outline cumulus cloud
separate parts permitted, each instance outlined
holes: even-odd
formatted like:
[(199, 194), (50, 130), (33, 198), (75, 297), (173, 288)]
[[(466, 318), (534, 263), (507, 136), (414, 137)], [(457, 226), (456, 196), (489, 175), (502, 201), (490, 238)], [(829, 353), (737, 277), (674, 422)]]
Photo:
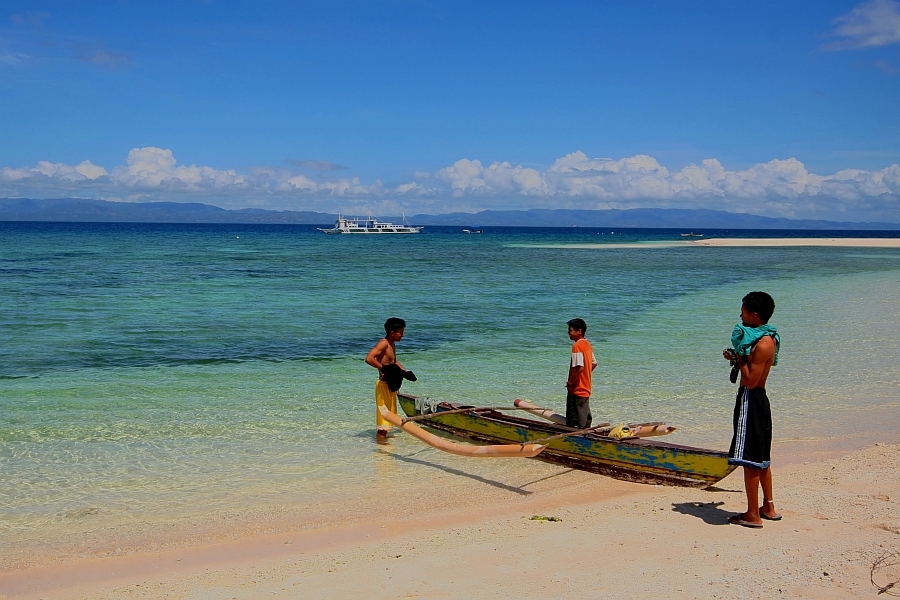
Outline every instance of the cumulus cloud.
[(478, 194), (489, 193), (537, 194), (542, 193), (541, 187), (542, 181), (541, 176), (536, 170), (519, 166), (512, 166), (509, 162), (495, 163), (483, 168), (481, 161), (475, 160), (461, 159), (449, 167), (439, 170), (436, 175), (436, 179), (449, 186), (453, 196), (459, 197), (472, 193)]
[(900, 3), (896, 0), (868, 0), (855, 7), (848, 14), (837, 17), (833, 22), (837, 25), (830, 36), (840, 38), (826, 45), (824, 49), (837, 50), (885, 46), (891, 44), (900, 43)]
[(102, 167), (96, 165), (87, 160), (73, 166), (61, 163), (53, 163), (46, 161), (39, 161), (36, 166), (16, 169), (6, 168), (0, 169), (0, 181), (18, 181), (28, 179), (35, 179), (56, 180), (64, 182), (93, 181), (108, 175), (107, 171)]
[(679, 208), (707, 208), (772, 216), (900, 222), (900, 164), (875, 171), (847, 169), (828, 175), (813, 174), (796, 158), (776, 159), (741, 170), (730, 170), (713, 158), (672, 170), (646, 154), (622, 158), (592, 158), (579, 150), (559, 158), (544, 170), (498, 161), (486, 165), (477, 159), (463, 158), (433, 173), (416, 172), (412, 181), (363, 183), (358, 177), (330, 177), (298, 173), (287, 168), (259, 167), (245, 171), (179, 164), (171, 150), (154, 147), (132, 148), (123, 164), (108, 170), (87, 160), (75, 165), (42, 161), (30, 167), (0, 169), (0, 196), (36, 197), (85, 196), (126, 201), (145, 200), (205, 201), (229, 208), (256, 207), (305, 210), (336, 210), (358, 208), (375, 210), (441, 212), (493, 209), (572, 208), (588, 209), (662, 207)]
[(249, 178), (232, 170), (221, 171), (205, 166), (177, 166), (175, 158), (171, 150), (152, 147), (131, 149), (126, 160), (126, 166), (114, 168), (111, 174), (112, 181), (125, 188), (148, 190), (163, 190), (202, 191), (236, 189), (244, 189), (249, 187)]
[(432, 196), (447, 194), (454, 198), (481, 199), (480, 208), (555, 207), (594, 209), (651, 207), (708, 208), (777, 216), (826, 218), (833, 213), (858, 213), (861, 218), (900, 221), (900, 186), (898, 180), (899, 165), (893, 165), (880, 171), (846, 170), (828, 176), (809, 172), (801, 161), (794, 158), (772, 160), (741, 171), (728, 171), (717, 159), (708, 159), (672, 172), (651, 156), (639, 155), (616, 160), (608, 158), (590, 158), (578, 150), (558, 159), (545, 172), (497, 161), (487, 166), (476, 160), (463, 159), (437, 172), (430, 179), (393, 190), (398, 194), (410, 193)]

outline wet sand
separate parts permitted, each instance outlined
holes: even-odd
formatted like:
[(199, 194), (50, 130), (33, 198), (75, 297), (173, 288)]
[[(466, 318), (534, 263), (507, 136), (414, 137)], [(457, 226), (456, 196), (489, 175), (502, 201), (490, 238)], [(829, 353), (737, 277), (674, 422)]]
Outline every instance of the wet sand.
[[(740, 469), (708, 491), (641, 485), (558, 468), (539, 481), (528, 482), (529, 495), (510, 494), (500, 503), (491, 482), (461, 481), (459, 498), (405, 498), (402, 481), (369, 517), (303, 530), (285, 522), (276, 530), (215, 543), (155, 551), (146, 548), (121, 556), (75, 558), (50, 566), (8, 570), (0, 575), (0, 598), (118, 599), (123, 598), (345, 598), (349, 597), (494, 598), (555, 598), (629, 593), (680, 598), (817, 598), (876, 597), (877, 589), (869, 582), (872, 564), (887, 552), (900, 551), (900, 479), (896, 474), (900, 445), (858, 437), (855, 451), (830, 450), (795, 443), (775, 445), (775, 457), (834, 456), (813, 462), (790, 462), (775, 471), (775, 497), (783, 521), (767, 522), (759, 530), (726, 524), (728, 516), (744, 510), (744, 494)], [(900, 578), (897, 569), (874, 574), (881, 586)], [(534, 515), (557, 517), (560, 521), (531, 520)]]

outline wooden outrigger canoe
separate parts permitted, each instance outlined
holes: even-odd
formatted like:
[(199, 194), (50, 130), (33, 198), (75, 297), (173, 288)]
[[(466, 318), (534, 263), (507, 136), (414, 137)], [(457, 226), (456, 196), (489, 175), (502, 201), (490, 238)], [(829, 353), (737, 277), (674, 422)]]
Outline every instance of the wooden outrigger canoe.
[[(573, 435), (555, 438), (546, 442), (547, 447), (535, 458), (632, 482), (703, 488), (711, 486), (731, 473), (736, 467), (727, 463), (727, 452), (722, 452), (667, 443), (654, 439), (632, 438), (617, 439), (594, 433), (579, 433), (575, 429)], [(564, 425), (504, 414), (495, 410), (485, 410), (472, 406), (472, 412), (455, 412), (441, 417), (440, 412), (468, 408), (469, 406), (442, 402), (434, 415), (419, 423), (423, 426), (443, 431), (459, 437), (490, 444), (526, 443), (551, 437), (573, 430)], [(415, 396), (399, 393), (398, 402), (404, 413), (410, 417), (418, 416)]]

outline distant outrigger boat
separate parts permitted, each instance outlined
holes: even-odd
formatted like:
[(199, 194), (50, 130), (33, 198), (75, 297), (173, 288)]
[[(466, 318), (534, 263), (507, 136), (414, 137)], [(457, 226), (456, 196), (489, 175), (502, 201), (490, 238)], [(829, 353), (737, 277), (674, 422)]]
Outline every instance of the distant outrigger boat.
[(419, 226), (410, 226), (405, 223), (405, 217), (403, 225), (398, 225), (388, 222), (380, 221), (375, 217), (370, 214), (367, 218), (355, 217), (357, 218), (345, 218), (339, 215), (333, 228), (316, 228), (327, 234), (412, 234), (419, 233), (423, 227)]
[(703, 233), (698, 233), (691, 232), (687, 233), (680, 233), (681, 237), (703, 237)]
[(482, 228), (477, 226), (474, 226), (468, 229), (463, 229), (463, 232), (467, 234), (480, 234), (484, 233)]

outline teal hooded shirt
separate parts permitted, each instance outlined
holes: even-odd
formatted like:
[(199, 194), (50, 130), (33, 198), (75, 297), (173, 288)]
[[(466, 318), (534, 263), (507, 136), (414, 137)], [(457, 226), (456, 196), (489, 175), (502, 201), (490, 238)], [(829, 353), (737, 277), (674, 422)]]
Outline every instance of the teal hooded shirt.
[(775, 355), (773, 365), (778, 365), (778, 355), (780, 348), (780, 337), (775, 327), (769, 324), (765, 324), (758, 327), (750, 327), (739, 324), (734, 327), (731, 340), (734, 350), (738, 355), (748, 357), (753, 347), (763, 336), (770, 336), (774, 338), (776, 345)]

